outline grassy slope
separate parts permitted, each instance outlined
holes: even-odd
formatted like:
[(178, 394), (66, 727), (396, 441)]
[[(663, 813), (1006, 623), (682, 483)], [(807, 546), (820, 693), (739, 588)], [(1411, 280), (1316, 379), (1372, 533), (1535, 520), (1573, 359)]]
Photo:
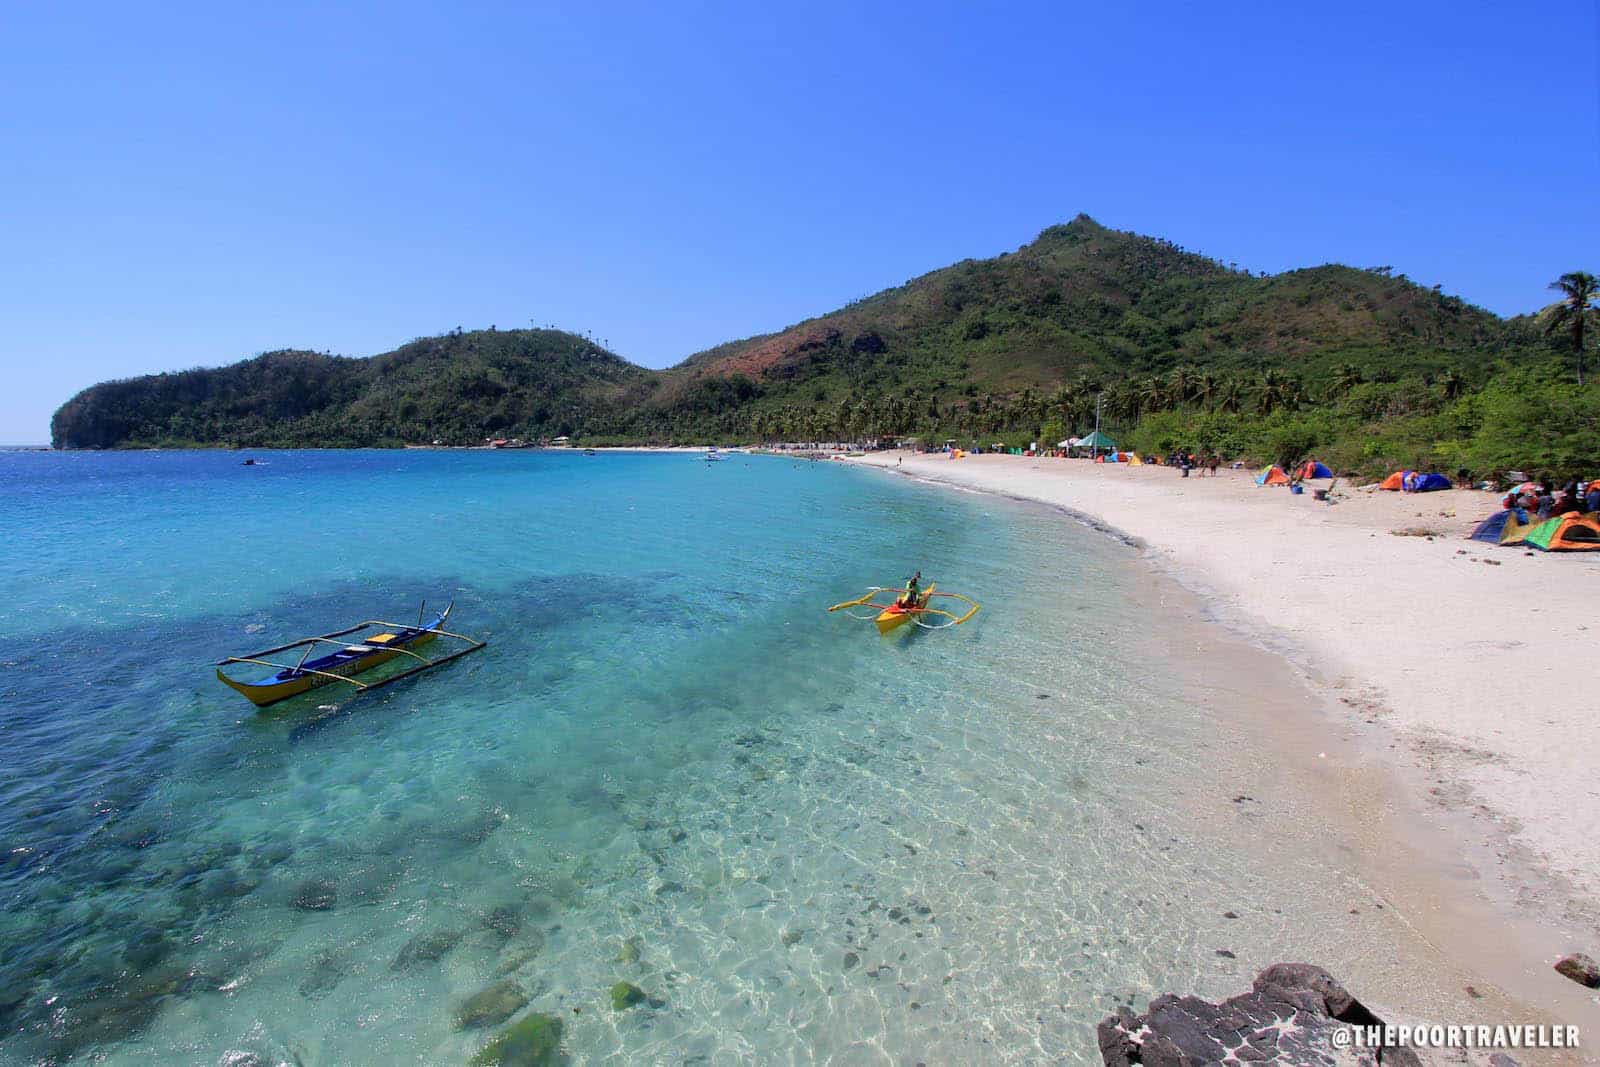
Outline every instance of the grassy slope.
[(470, 444), (490, 435), (578, 434), (614, 440), (704, 440), (749, 431), (753, 417), (767, 413), (792, 432), (798, 412), (812, 414), (810, 430), (861, 397), (906, 397), (904, 410), (953, 433), (974, 400), (985, 400), (990, 424), (970, 428), (986, 433), (1009, 426), (992, 400), (1073, 381), (1128, 383), (1180, 367), (1250, 381), (1269, 368), (1291, 373), (1316, 395), (1340, 365), (1354, 365), (1371, 384), (1344, 401), (1342, 432), (1415, 414), (1403, 398), (1410, 388), (1449, 369), (1480, 385), (1498, 357), (1536, 351), (1543, 343), (1528, 319), (1506, 321), (1447, 295), (1378, 273), (1328, 265), (1260, 278), (1153, 238), (1110, 230), (1081, 215), (1011, 254), (957, 263), (786, 330), (717, 346), (665, 372), (646, 371), (567, 333), (540, 330), (466, 333), (416, 341), (372, 360), (341, 359), (308, 352), (278, 352), (229, 367), (139, 378), (92, 387), (65, 404), (52, 424), (55, 444), (75, 447), (164, 444), (347, 445), (433, 440)]

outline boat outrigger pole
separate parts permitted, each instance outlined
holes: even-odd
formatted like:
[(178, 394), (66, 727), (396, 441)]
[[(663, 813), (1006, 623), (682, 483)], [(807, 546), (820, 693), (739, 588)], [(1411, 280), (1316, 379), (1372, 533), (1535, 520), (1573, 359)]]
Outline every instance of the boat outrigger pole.
[[(404, 624), (383, 620), (368, 620), (354, 626), (306, 638), (243, 656), (231, 656), (217, 661), (217, 677), (260, 707), (336, 681), (353, 687), (357, 693), (384, 686), (452, 661), (486, 647), (486, 642), (441, 628), (453, 608), (453, 603), (427, 623)], [(352, 677), (401, 656), (417, 661), (415, 666), (374, 681), (362, 682)], [(222, 668), (240, 662), (272, 668), (278, 673), (254, 682), (239, 681), (224, 674)], [(462, 642), (463, 646), (445, 655), (429, 658), (413, 650), (432, 642), (440, 636)], [(267, 658), (303, 646), (305, 650), (294, 665)], [(394, 631), (371, 634), (351, 644), (339, 639), (358, 632), (378, 628)], [(309, 658), (319, 645), (335, 645), (337, 649), (316, 659)]]
[[(980, 610), (980, 604), (965, 595), (938, 591), (935, 584), (930, 584), (913, 605), (904, 602), (905, 589), (878, 586), (870, 587), (863, 596), (828, 607), (829, 612), (845, 611), (852, 618), (874, 621), (880, 633), (886, 634), (909, 622), (925, 629), (942, 629), (964, 624)], [(970, 606), (963, 614), (931, 606), (934, 597), (952, 598)], [(890, 594), (887, 602), (875, 599), (881, 594)], [(870, 613), (861, 613), (852, 609), (867, 608)], [(940, 621), (927, 621), (930, 616), (938, 616)]]

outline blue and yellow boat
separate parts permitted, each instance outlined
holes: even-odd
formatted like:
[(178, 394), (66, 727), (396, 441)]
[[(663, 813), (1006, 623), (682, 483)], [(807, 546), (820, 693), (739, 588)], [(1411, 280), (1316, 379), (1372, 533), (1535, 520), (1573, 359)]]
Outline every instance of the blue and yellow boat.
[[(454, 603), (425, 621), (425, 603), (414, 626), (373, 619), (344, 629), (302, 639), (248, 655), (225, 658), (217, 662), (217, 678), (261, 708), (328, 684), (348, 684), (358, 693), (394, 682), (484, 648), (487, 643), (442, 629)], [(409, 657), (417, 662), (407, 669), (366, 683), (353, 677), (401, 657)], [(226, 674), (222, 668), (241, 663), (276, 668), (276, 673), (255, 681), (242, 681)], [(415, 651), (441, 637), (462, 641), (465, 645), (446, 655), (428, 658)], [(301, 647), (306, 650), (294, 665), (270, 661), (267, 657)], [(324, 644), (339, 646), (335, 651), (312, 659), (310, 654)], [(381, 630), (353, 640), (349, 636), (368, 630)]]

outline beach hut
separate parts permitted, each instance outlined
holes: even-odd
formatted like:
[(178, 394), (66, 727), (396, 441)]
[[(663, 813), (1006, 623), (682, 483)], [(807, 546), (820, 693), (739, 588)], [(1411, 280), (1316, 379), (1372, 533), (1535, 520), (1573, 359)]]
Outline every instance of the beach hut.
[(1298, 470), (1299, 477), (1303, 480), (1333, 478), (1334, 474), (1328, 467), (1319, 461), (1309, 460)]
[(1478, 524), (1469, 537), (1474, 540), (1497, 545), (1506, 543), (1505, 538), (1510, 534), (1517, 535), (1517, 543), (1522, 540), (1519, 532), (1527, 529), (1527, 513), (1519, 509), (1506, 509), (1494, 513)]
[(1257, 486), (1289, 485), (1291, 480), (1280, 466), (1274, 465), (1261, 472), (1255, 480)]
[(1577, 512), (1569, 512), (1563, 515), (1546, 520), (1527, 530), (1523, 540), (1525, 544), (1543, 551), (1577, 551), (1600, 550), (1600, 523)]

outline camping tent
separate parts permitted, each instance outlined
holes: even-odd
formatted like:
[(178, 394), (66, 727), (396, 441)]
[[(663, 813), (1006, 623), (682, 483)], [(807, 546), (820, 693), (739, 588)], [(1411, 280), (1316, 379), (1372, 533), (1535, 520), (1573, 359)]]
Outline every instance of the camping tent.
[(1527, 529), (1527, 513), (1518, 509), (1509, 509), (1496, 512), (1478, 524), (1471, 534), (1470, 539), (1498, 545), (1505, 543), (1508, 535), (1517, 536), (1517, 542), (1521, 541), (1520, 533)]
[(1453, 488), (1451, 481), (1445, 475), (1434, 473), (1419, 473), (1411, 472), (1404, 480), (1404, 490), (1410, 492), (1424, 492), (1446, 490)]
[(1576, 512), (1568, 512), (1561, 516), (1554, 517), (1536, 525), (1526, 532), (1523, 543), (1544, 551), (1563, 551), (1600, 550), (1600, 522)]
[(1528, 533), (1532, 531), (1538, 523), (1530, 523), (1527, 519), (1527, 511), (1520, 509), (1511, 509), (1511, 513), (1508, 518), (1504, 520), (1504, 527), (1500, 536), (1499, 545), (1504, 546), (1511, 546), (1523, 543)]
[(1262, 472), (1255, 480), (1255, 485), (1287, 485), (1292, 481), (1280, 466), (1273, 465)]
[(1395, 491), (1400, 491), (1405, 488), (1405, 480), (1415, 474), (1410, 471), (1397, 471), (1392, 473), (1381, 482), (1378, 487), (1380, 490)]
[(1333, 471), (1319, 461), (1309, 460), (1299, 468), (1299, 477), (1304, 480), (1334, 477)]
[(1136, 452), (1132, 453), (1128, 453), (1126, 462), (1127, 462), (1131, 465), (1143, 465), (1144, 462), (1138, 454)]

